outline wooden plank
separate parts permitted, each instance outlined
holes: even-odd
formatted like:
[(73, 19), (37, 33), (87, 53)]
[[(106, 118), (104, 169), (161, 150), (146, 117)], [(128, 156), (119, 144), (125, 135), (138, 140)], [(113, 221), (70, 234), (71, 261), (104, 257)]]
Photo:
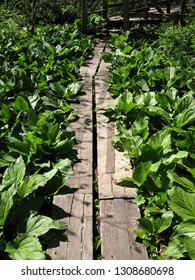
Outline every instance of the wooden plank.
[[(118, 182), (124, 177), (130, 177), (132, 174), (131, 169), (128, 162), (124, 157), (123, 153), (119, 152), (113, 148), (112, 143), (112, 139), (116, 132), (115, 124), (113, 122), (109, 122), (108, 118), (102, 114), (102, 111), (97, 111), (97, 153), (98, 157), (97, 162), (97, 166), (99, 193), (99, 198), (102, 199), (129, 197), (135, 197), (135, 190), (123, 187), (118, 185)], [(103, 80), (108, 78), (108, 72), (109, 64), (102, 61), (99, 68), (95, 81), (96, 81), (96, 100), (97, 108), (105, 108), (113, 102), (113, 100), (108, 92), (108, 84)], [(110, 51), (107, 48), (106, 51)]]
[(82, 230), (82, 260), (92, 260), (93, 258), (93, 196), (90, 194), (86, 194), (84, 199), (84, 203), (83, 208), (84, 206), (83, 215), (83, 225), (84, 223)]
[(99, 198), (100, 200), (105, 199), (110, 199), (114, 198), (113, 190), (112, 185), (112, 176), (109, 174), (98, 174), (98, 186)]
[(107, 260), (116, 260), (119, 258), (118, 249), (118, 242), (116, 229), (114, 216), (114, 212), (113, 201), (111, 200), (103, 200), (101, 201), (100, 202), (100, 227), (101, 247), (101, 255), (102, 253), (104, 259)]
[[(93, 259), (93, 243), (92, 230), (93, 232), (92, 224), (92, 195), (91, 197), (91, 201), (89, 201), (89, 196), (88, 199), (88, 203), (86, 203), (85, 196), (86, 195), (80, 194), (75, 194), (74, 197), (71, 209), (71, 214), (68, 225), (67, 236), (68, 240), (67, 255), (67, 259), (70, 260), (82, 260), (84, 255), (86, 259)], [(89, 221), (90, 219), (91, 221), (88, 225), (88, 228), (86, 228), (86, 221)], [(87, 235), (87, 242), (90, 244), (86, 245), (86, 241), (85, 239)]]
[(88, 0), (83, 0), (82, 3), (82, 29), (85, 34), (87, 30), (87, 21), (88, 5)]
[(129, 0), (123, 0), (123, 28), (124, 30), (128, 30), (129, 28)]
[(79, 162), (74, 165), (75, 175), (68, 180), (64, 195), (55, 195), (53, 201), (53, 212), (52, 216), (65, 222), (68, 227), (65, 235), (57, 237), (50, 246), (47, 251), (48, 255), (51, 259), (65, 259), (69, 260), (78, 259), (93, 259), (93, 209), (92, 195), (93, 191), (93, 172), (92, 167), (93, 163), (92, 148), (93, 127), (92, 118), (92, 77), (96, 72), (97, 64), (99, 61), (104, 45), (101, 41), (100, 43), (94, 51), (94, 56), (88, 64), (88, 68), (84, 67), (81, 68), (82, 81), (83, 85), (83, 94), (80, 94), (79, 103), (74, 103), (73, 107), (78, 116), (78, 120), (70, 125), (67, 130), (76, 130), (76, 139), (77, 143), (76, 148), (78, 155)]
[(108, 17), (108, 1), (107, 0), (103, 0), (103, 10), (104, 10), (103, 14), (103, 18), (107, 21)]
[(122, 2), (117, 2), (119, 3), (112, 3), (108, 4), (108, 8), (115, 8), (122, 7)]
[(68, 260), (78, 260), (82, 259), (82, 249), (83, 251), (81, 240), (82, 242), (82, 233), (81, 231), (83, 227), (83, 211), (84, 195), (80, 194), (82, 195), (73, 195), (73, 199), (70, 211), (70, 216), (68, 224), (67, 237), (67, 250), (66, 254)]
[(117, 184), (116, 180), (114, 180), (114, 175), (112, 174), (98, 174), (98, 183), (99, 195), (99, 199), (103, 200), (104, 199), (123, 198), (135, 198), (136, 193), (134, 189), (132, 188), (123, 187)]
[(135, 9), (130, 10), (130, 14), (134, 12), (136, 13), (141, 12), (141, 13), (144, 12), (148, 12), (150, 8), (149, 6), (144, 6), (146, 7), (142, 7)]
[(111, 200), (100, 200), (100, 234), (102, 243), (101, 244), (101, 252), (105, 260), (143, 260), (147, 260), (148, 256), (145, 247), (140, 243), (136, 241), (136, 237), (132, 232), (133, 229), (137, 229), (138, 227), (137, 219), (140, 217), (139, 211), (137, 207), (132, 200), (116, 199)]
[(156, 0), (151, 0), (152, 3), (156, 9), (159, 13), (164, 14), (164, 12), (160, 6), (157, 2)]
[(140, 217), (140, 212), (137, 206), (133, 201), (132, 199), (126, 199), (125, 202), (125, 207), (127, 222), (129, 236), (131, 251), (131, 256), (133, 260), (144, 260), (148, 259), (148, 256), (147, 251), (144, 245), (143, 244), (136, 241), (136, 235), (131, 231), (134, 229), (140, 229), (140, 228), (137, 221)]
[(96, 10), (88, 12), (88, 15), (101, 13), (105, 13), (105, 10), (103, 9), (98, 9), (100, 10)]
[(115, 134), (115, 126), (114, 122), (111, 122), (107, 123), (107, 142), (106, 159), (106, 172), (107, 174), (111, 174), (115, 172), (115, 151), (112, 144), (112, 139)]
[(131, 249), (129, 240), (129, 236), (128, 232), (129, 230), (127, 226), (126, 216), (124, 199), (115, 199), (113, 200), (114, 208), (115, 222), (115, 226), (117, 231), (118, 247), (119, 260), (127, 260), (132, 259), (131, 254)]
[(169, 0), (167, 2), (167, 6), (166, 13), (168, 13), (169, 14), (171, 10), (171, 2), (173, 1)]
[(53, 215), (54, 219), (58, 219), (63, 216), (60, 220), (64, 222), (68, 227), (63, 237), (59, 240), (55, 239), (50, 245), (47, 251), (47, 255), (48, 254), (52, 260), (74, 260), (93, 259), (93, 240), (92, 211), (92, 195), (78, 194), (66, 194), (68, 195), (55, 196), (54, 200)]

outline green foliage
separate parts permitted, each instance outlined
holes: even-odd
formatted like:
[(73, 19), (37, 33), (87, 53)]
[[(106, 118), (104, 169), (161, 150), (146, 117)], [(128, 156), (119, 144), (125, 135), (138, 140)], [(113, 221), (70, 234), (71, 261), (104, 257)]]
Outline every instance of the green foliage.
[(92, 44), (91, 37), (84, 37), (79, 31), (77, 22), (73, 24), (38, 26), (34, 28), (34, 33), (29, 32), (28, 28), (20, 26), (16, 19), (13, 18), (1, 23), (0, 46), (0, 141), (1, 145), (0, 160), (0, 259), (45, 259), (45, 244), (41, 244), (41, 240), (49, 240), (44, 236), (50, 234), (50, 230), (65, 230), (66, 224), (49, 218), (49, 208), (53, 195), (59, 192), (73, 173), (73, 165), (77, 159), (74, 149), (75, 141), (74, 131), (68, 131), (67, 127), (71, 121), (75, 120), (76, 115), (70, 103), (75, 100), (81, 89), (80, 82), (80, 68), (90, 53)]
[(101, 34), (102, 30), (104, 30), (106, 25), (106, 23), (105, 19), (101, 16), (99, 16), (95, 14), (92, 14), (88, 16), (88, 28), (91, 29), (94, 33), (98, 35)]
[(58, 0), (54, 1), (50, 0), (25, 0), (27, 1), (20, 0), (16, 1), (9, 0), (5, 1), (6, 7), (10, 8), (10, 10), (14, 9), (22, 14), (26, 17), (27, 22), (31, 24), (31, 25), (38, 24), (43, 24), (54, 23), (63, 24), (66, 22), (71, 21), (76, 18), (80, 17), (80, 2), (75, 0)]
[(113, 139), (113, 145), (119, 150), (124, 152), (132, 167), (133, 171), (133, 178), (124, 178), (120, 184), (126, 186), (137, 188), (137, 194), (136, 201), (140, 208), (142, 216), (139, 220), (141, 229), (134, 231), (148, 249), (149, 255), (152, 259), (172, 258), (181, 259), (179, 258), (194, 259), (194, 251), (191, 247), (195, 240), (194, 226), (182, 233), (183, 227), (186, 223), (193, 224), (195, 216), (194, 210), (195, 176), (194, 168), (195, 158), (194, 132), (195, 116), (194, 59), (194, 20), (184, 27), (171, 27), (159, 30), (160, 38), (153, 42), (141, 41), (130, 41), (129, 32), (119, 35), (113, 35), (110, 40), (110, 45), (113, 53), (106, 53), (102, 56), (107, 62), (111, 62), (110, 79), (109, 77), (110, 92), (116, 100), (105, 111), (105, 115), (116, 121), (117, 133)]

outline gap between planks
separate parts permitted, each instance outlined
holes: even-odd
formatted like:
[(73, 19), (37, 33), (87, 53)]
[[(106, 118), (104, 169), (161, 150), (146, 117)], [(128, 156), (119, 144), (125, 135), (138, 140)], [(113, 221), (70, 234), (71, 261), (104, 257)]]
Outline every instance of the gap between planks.
[[(75, 110), (79, 117), (78, 122), (71, 124), (70, 129), (76, 130), (77, 150), (80, 161), (74, 166), (75, 174), (67, 183), (70, 193), (63, 195), (58, 195), (54, 197), (53, 204), (53, 218), (62, 220), (68, 226), (66, 232), (53, 241), (47, 251), (48, 257), (54, 260), (93, 260), (93, 147), (92, 143), (93, 135), (93, 116), (92, 81), (95, 77), (96, 106), (104, 107), (111, 103), (112, 99), (108, 93), (108, 85), (105, 81), (108, 76), (108, 65), (103, 61), (99, 64), (102, 51), (104, 50), (104, 42), (101, 42), (95, 47), (93, 59), (88, 64), (81, 69), (84, 95), (80, 95), (80, 103), (75, 105)], [(147, 255), (143, 246), (136, 242), (135, 237), (130, 230), (137, 227), (137, 220), (139, 217), (139, 211), (133, 200), (136, 192), (132, 189), (120, 187), (117, 183), (122, 177), (131, 176), (131, 170), (128, 163), (121, 152), (115, 151), (112, 145), (112, 138), (116, 131), (115, 124), (111, 122), (101, 113), (97, 111), (97, 177), (99, 190), (100, 208), (100, 232), (102, 243), (101, 250), (104, 259), (147, 259)]]
[(78, 155), (79, 162), (74, 165), (74, 170), (75, 174), (67, 181), (67, 188), (69, 189), (69, 193), (62, 195), (55, 195), (53, 201), (53, 218), (62, 220), (67, 226), (67, 230), (64, 235), (60, 236), (50, 244), (47, 251), (48, 257), (54, 260), (93, 260), (93, 142), (93, 111), (92, 80), (97, 71), (97, 67), (99, 64), (100, 57), (105, 45), (104, 41), (100, 41), (96, 46), (93, 53), (93, 57), (86, 66), (81, 67), (81, 71), (83, 89), (78, 104), (73, 104), (73, 108), (78, 116), (78, 121), (71, 123), (68, 129), (76, 131), (76, 139), (77, 143), (76, 148)]

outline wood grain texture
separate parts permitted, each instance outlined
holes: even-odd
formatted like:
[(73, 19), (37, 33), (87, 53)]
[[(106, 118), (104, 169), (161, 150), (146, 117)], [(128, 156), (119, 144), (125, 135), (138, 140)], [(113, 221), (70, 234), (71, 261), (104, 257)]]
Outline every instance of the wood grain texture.
[(59, 241), (59, 235), (50, 245), (47, 252), (51, 259), (56, 260), (63, 260), (61, 259), (72, 260), (93, 259), (93, 230), (92, 221), (93, 217), (92, 206), (92, 195), (88, 194), (66, 194), (68, 195), (55, 196), (53, 204), (53, 217), (57, 219), (57, 218), (61, 217), (61, 221), (65, 223), (68, 227), (65, 233), (64, 232)]
[(82, 93), (79, 98), (79, 102), (72, 105), (78, 117), (77, 121), (70, 124), (67, 130), (72, 130), (76, 132), (76, 138), (77, 144), (75, 147), (79, 161), (74, 166), (75, 174), (68, 180), (66, 188), (66, 194), (54, 196), (53, 203), (53, 217), (62, 221), (67, 225), (67, 229), (65, 233), (57, 236), (49, 246), (47, 253), (49, 258), (56, 260), (93, 260), (93, 195), (93, 147), (93, 116), (92, 79), (96, 72), (97, 67), (105, 44), (101, 41), (94, 50), (94, 55), (87, 65), (81, 68), (82, 84), (83, 86)]
[(136, 236), (132, 233), (132, 229), (137, 229), (138, 225), (137, 220), (140, 216), (138, 209), (136, 205), (132, 200), (128, 199), (112, 199), (108, 200), (100, 200), (100, 232), (102, 243), (101, 248), (101, 252), (105, 260), (143, 260), (148, 259), (147, 253), (145, 247), (141, 244), (136, 241)]

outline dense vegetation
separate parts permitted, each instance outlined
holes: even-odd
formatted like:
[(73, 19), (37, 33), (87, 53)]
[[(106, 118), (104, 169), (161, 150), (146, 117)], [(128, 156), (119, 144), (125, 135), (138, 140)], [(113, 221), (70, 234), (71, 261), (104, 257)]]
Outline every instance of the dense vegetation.
[[(74, 149), (75, 140), (74, 132), (67, 129), (70, 122), (76, 120), (76, 115), (70, 104), (76, 100), (81, 89), (79, 69), (90, 53), (93, 39), (80, 33), (80, 20), (73, 20), (80, 15), (80, 1), (60, 0), (55, 1), (47, 0), (18, 1), (4, 0), (0, 12), (0, 142), (1, 146), (0, 157), (0, 259), (46, 259), (45, 250), (48, 242), (58, 230), (65, 230), (66, 225), (50, 218), (50, 213), (52, 197), (63, 189), (68, 179), (73, 173), (72, 167), (77, 159)], [(166, 25), (158, 29), (159, 39), (154, 42), (130, 40), (129, 32), (119, 35), (113, 35), (110, 41), (113, 53), (104, 55), (104, 58), (112, 63), (110, 74), (110, 91), (116, 100), (104, 113), (117, 122), (118, 133), (112, 141), (115, 147), (125, 152), (133, 169), (133, 178), (124, 178), (122, 184), (138, 188), (136, 202), (140, 206), (142, 217), (139, 221), (141, 229), (135, 232), (148, 249), (150, 258), (157, 259), (171, 258), (176, 259), (195, 259), (195, 164), (194, 125), (195, 121), (194, 48), (194, 30), (195, 24), (192, 20), (184, 27), (171, 27)], [(89, 19), (89, 26), (98, 26), (104, 24), (103, 18), (92, 15)]]
[(79, 81), (81, 67), (91, 51), (92, 41), (90, 37), (83, 36), (79, 29), (80, 20), (72, 24), (55, 25), (49, 24), (34, 26), (33, 30), (24, 24), (26, 18), (20, 15), (17, 11), (13, 13), (4, 6), (0, 14), (0, 113), (0, 200), (0, 259), (44, 259), (46, 246), (52, 236), (51, 230), (63, 230), (67, 227), (62, 223), (50, 218), (52, 196), (57, 193), (64, 187), (67, 180), (73, 173), (72, 167), (77, 158), (73, 147), (75, 143), (74, 131), (67, 130), (68, 124), (75, 119), (76, 115), (71, 106), (71, 102), (75, 101), (81, 88)]
[(6, 0), (2, 1), (4, 4), (1, 8), (3, 8), (5, 13), (9, 9), (12, 11), (11, 16), (14, 16), (13, 10), (18, 11), (25, 16), (25, 21), (31, 25), (40, 24), (44, 24), (53, 23), (62, 24), (68, 21), (72, 21), (80, 16), (81, 11), (80, 6), (81, 5), (80, 1), (74, 0), (58, 0), (54, 1), (50, 0), (16, 0), (18, 1), (10, 0)]
[(133, 231), (147, 247), (150, 259), (195, 259), (195, 123), (195, 56), (195, 40), (194, 36), (195, 22), (192, 20), (184, 27), (165, 24), (155, 31), (160, 35), (157, 40), (150, 42), (144, 40), (132, 41), (129, 32), (118, 35), (112, 35), (110, 42), (112, 53), (104, 53), (104, 60), (111, 62), (110, 77), (110, 92), (115, 99), (114, 103), (106, 109), (105, 114), (110, 118), (116, 121), (118, 132), (113, 139), (113, 145), (118, 149), (124, 152), (133, 169), (133, 178), (123, 178), (121, 184), (130, 187), (136, 187), (137, 191), (136, 201), (141, 210), (142, 216), (139, 221), (141, 229)]

